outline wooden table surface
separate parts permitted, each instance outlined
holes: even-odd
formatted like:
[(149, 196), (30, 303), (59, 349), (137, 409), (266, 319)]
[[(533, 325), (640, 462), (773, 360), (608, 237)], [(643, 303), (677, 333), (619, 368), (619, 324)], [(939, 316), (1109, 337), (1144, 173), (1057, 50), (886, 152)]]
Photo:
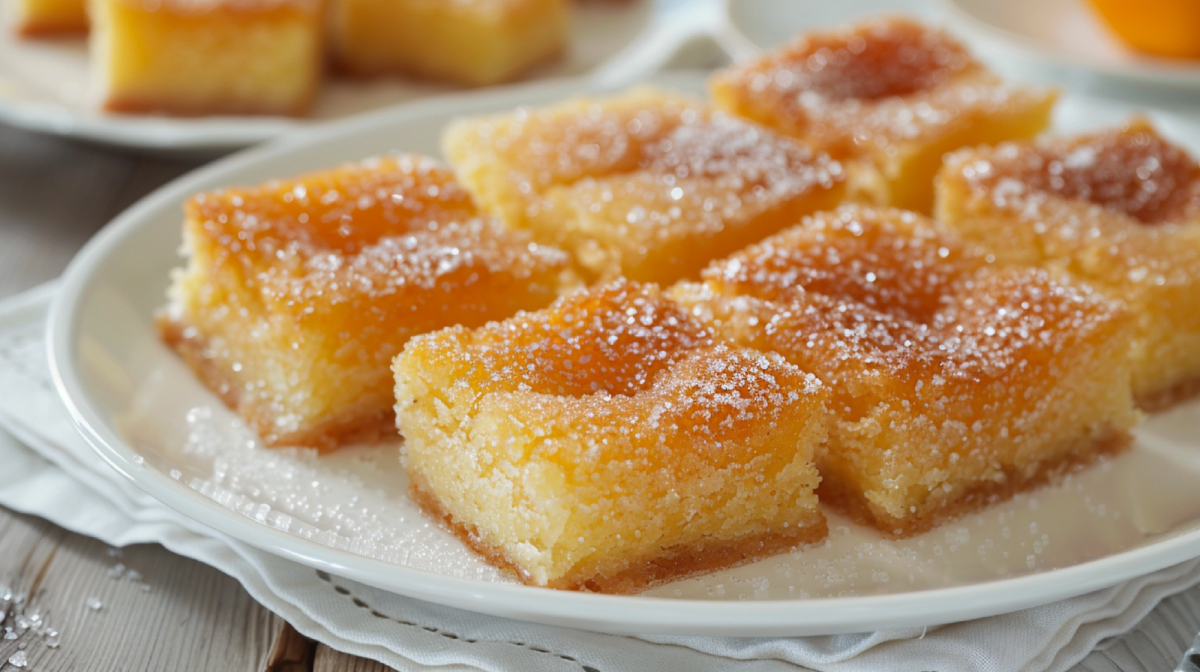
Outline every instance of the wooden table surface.
[[(154, 544), (115, 550), (98, 541), (63, 530), (47, 522), (0, 508), (0, 596), (7, 585), (16, 596), (29, 596), (25, 612), (42, 614), (63, 634), (57, 649), (36, 638), (0, 639), (0, 672), (15, 669), (2, 663), (24, 650), (30, 671), (73, 670), (179, 670), (364, 671), (388, 669), (378, 663), (342, 653), (298, 635), (286, 622), (253, 601), (236, 581), (205, 565), (177, 556)], [(30, 133), (0, 125), (0, 299), (58, 276), (73, 255), (107, 221), (152, 189), (200, 165), (203, 161), (157, 158)], [(1200, 627), (1200, 587), (1164, 601), (1134, 630), (1091, 653), (1075, 671), (1172, 670)], [(139, 581), (115, 580), (109, 574), (118, 563), (141, 574)], [(88, 607), (88, 597), (105, 596), (99, 611)], [(2, 625), (14, 627), (12, 613)]]

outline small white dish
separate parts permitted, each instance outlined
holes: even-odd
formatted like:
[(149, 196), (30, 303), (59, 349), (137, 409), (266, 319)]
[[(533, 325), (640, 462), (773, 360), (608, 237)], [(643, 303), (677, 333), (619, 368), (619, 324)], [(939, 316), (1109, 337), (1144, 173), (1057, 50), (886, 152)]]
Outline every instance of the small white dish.
[[(453, 86), (400, 78), (367, 80), (327, 77), (310, 114), (305, 117), (239, 116), (179, 117), (106, 113), (99, 110), (89, 86), (86, 37), (23, 39), (15, 35), (10, 13), (0, 12), (0, 122), (26, 129), (115, 146), (175, 154), (219, 154), (311, 127), (317, 123), (418, 99), (463, 90)], [(578, 76), (605, 65), (607, 71), (620, 71), (625, 63), (639, 76), (647, 66), (639, 61), (645, 50), (635, 49), (652, 27), (655, 9), (653, 0), (633, 0), (629, 2), (576, 2), (568, 57), (536, 69), (525, 77), (525, 81)]]
[(820, 0), (724, 0), (726, 30), (721, 36), (723, 44), (736, 60), (746, 58), (785, 44), (802, 31), (830, 27), (846, 23), (865, 15), (878, 13), (901, 14), (936, 21), (936, 0), (859, 0), (855, 2), (831, 2)]
[[(194, 193), (223, 186), (254, 184), (394, 149), (437, 154), (439, 133), (452, 117), (547, 103), (596, 89), (579, 81), (548, 83), (441, 99), (349, 119), (222, 160), (165, 186), (115, 219), (82, 250), (65, 273), (49, 320), (49, 353), (56, 386), (79, 430), (105, 461), (152, 496), (189, 517), (242, 542), (319, 569), (419, 599), (499, 616), (608, 632), (744, 636), (814, 635), (926, 626), (1015, 611), (1094, 591), (1200, 555), (1200, 403), (1155, 417), (1140, 429), (1132, 451), (1066, 479), (908, 540), (893, 541), (832, 515), (829, 542), (730, 570), (668, 584), (634, 597), (556, 591), (522, 586), (484, 563), (421, 514), (410, 500), (395, 448), (352, 449), (324, 457), (298, 450), (264, 450), (158, 338), (153, 323), (172, 268), (180, 264), (180, 204)], [(1122, 120), (1129, 109), (1066, 95), (1055, 119), (1059, 130), (1078, 131)], [(1155, 115), (1165, 134), (1200, 153), (1200, 127)], [(682, 91), (703, 92), (704, 74), (657, 80)]]
[(1009, 0), (1002, 2), (987, 0), (939, 0), (950, 25), (1003, 74), (1031, 81), (1060, 84), (1074, 91), (1106, 96), (1183, 113), (1200, 113), (1200, 61), (1156, 57), (1138, 53), (1120, 42), (1082, 0)]

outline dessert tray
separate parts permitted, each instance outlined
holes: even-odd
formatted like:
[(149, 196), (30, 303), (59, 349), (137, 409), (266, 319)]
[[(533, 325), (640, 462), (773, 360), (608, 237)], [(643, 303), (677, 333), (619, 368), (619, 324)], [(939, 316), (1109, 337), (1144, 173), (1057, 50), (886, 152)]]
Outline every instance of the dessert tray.
[[(314, 170), (393, 149), (437, 155), (440, 131), (453, 117), (542, 104), (598, 90), (596, 83), (561, 81), (431, 100), (333, 123), (314, 131), (225, 159), (167, 185), (120, 216), (82, 250), (64, 276), (49, 322), (50, 361), (58, 390), (83, 436), (110, 465), (161, 502), (223, 534), (292, 560), (373, 586), (433, 602), (495, 615), (610, 632), (746, 636), (829, 634), (946, 623), (1018, 610), (1093, 591), (1200, 555), (1200, 442), (1200, 402), (1155, 416), (1137, 430), (1134, 449), (1064, 480), (903, 541), (888, 540), (831, 513), (829, 541), (730, 570), (659, 586), (635, 597), (566, 592), (523, 586), (479, 559), (425, 516), (410, 499), (395, 445), (351, 448), (324, 457), (299, 449), (266, 450), (158, 339), (152, 316), (163, 303), (170, 269), (179, 265), (181, 202), (196, 192)], [(1056, 110), (1055, 130), (1077, 132), (1120, 121), (1130, 109), (1091, 99), (1065, 96)], [(1151, 114), (1164, 135), (1200, 153), (1200, 128), (1169, 116)], [(692, 94), (702, 92), (706, 79), (697, 73), (657, 78), (657, 84)]]
[[(0, 121), (22, 128), (111, 145), (174, 153), (218, 154), (314, 126), (318, 123), (420, 98), (462, 90), (449, 85), (405, 79), (354, 80), (334, 77), (323, 83), (320, 94), (307, 118), (237, 116), (171, 117), (156, 115), (125, 115), (99, 112), (93, 103), (88, 81), (88, 59), (86, 36), (25, 40), (15, 37), (10, 17), (0, 10)], [(611, 75), (625, 69), (640, 73), (659, 64), (645, 62), (670, 56), (649, 39), (655, 11), (653, 0), (635, 0), (631, 2), (577, 2), (570, 38), (570, 53), (566, 58), (539, 68), (525, 76), (528, 80), (578, 76), (602, 68)]]

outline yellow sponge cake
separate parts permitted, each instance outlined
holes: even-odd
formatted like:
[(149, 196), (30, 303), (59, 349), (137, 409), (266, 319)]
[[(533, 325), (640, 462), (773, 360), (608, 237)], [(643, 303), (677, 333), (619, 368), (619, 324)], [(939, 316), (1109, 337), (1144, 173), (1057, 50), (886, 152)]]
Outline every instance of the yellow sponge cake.
[(843, 28), (799, 35), (791, 44), (715, 75), (710, 86), (716, 106), (802, 140), (848, 164), (852, 196), (881, 205), (890, 205), (929, 213), (933, 203), (933, 178), (940, 167), (943, 154), (965, 146), (1031, 137), (1046, 127), (1056, 95), (1051, 91), (1004, 84), (969, 54), (967, 48), (946, 33), (903, 18), (874, 18)]
[(112, 111), (157, 112), (186, 115), (215, 114), (303, 114), (316, 94), (322, 67), (321, 0), (92, 0), (91, 64), (94, 83), (104, 108)]
[(351, 441), (395, 435), (390, 363), (410, 336), (457, 324), (477, 325), (551, 303), (567, 276), (568, 259), (562, 252), (533, 244), (525, 234), (504, 231), (492, 220), (480, 217), (469, 197), (446, 168), (427, 158), (398, 154), (252, 188), (226, 190), (199, 195), (187, 203), (183, 236), (189, 265), (175, 274), (168, 307), (158, 322), (163, 335), (210, 386), (256, 430), (267, 445), (301, 445), (330, 450)]
[(333, 59), (340, 69), (355, 75), (408, 74), (472, 85), (486, 85), (512, 79), (530, 67), (562, 53), (566, 46), (570, 0), (330, 0), (328, 32)]
[(1062, 284), (1036, 269), (991, 269), (983, 252), (937, 230), (932, 221), (909, 212), (848, 207), (822, 214), (708, 267), (702, 283), (683, 283), (671, 295), (692, 308), (692, 315), (745, 345), (776, 353), (819, 376), (829, 386), (835, 420), (827, 447), (818, 452), (822, 502), (839, 505), (888, 534), (905, 535), (924, 530), (948, 518), (1044, 481), (1061, 470), (1124, 446), (1138, 415), (1132, 404), (1128, 348), (1133, 331), (1129, 313), (1085, 288)]
[(533, 585), (610, 592), (635, 592), (655, 583), (753, 560), (823, 538), (827, 529), (813, 492), (819, 480), (812, 461), (816, 447), (826, 439), (826, 389), (817, 379), (778, 357), (716, 342), (708, 330), (650, 287), (621, 280), (561, 299), (551, 307), (473, 330), (454, 328), (413, 338), (394, 362), (397, 416), (404, 435), (407, 465), (416, 498), (473, 547)]
[(1122, 126), (1076, 137), (1051, 137), (1039, 141), (965, 150), (950, 157), (938, 181), (938, 218), (961, 235), (984, 246), (1001, 262), (1044, 266), (1085, 280), (1125, 303), (1138, 318), (1138, 333), (1134, 347), (1134, 389), (1141, 406), (1153, 410), (1200, 390), (1200, 164), (1182, 148), (1168, 141), (1144, 120), (1135, 119)]

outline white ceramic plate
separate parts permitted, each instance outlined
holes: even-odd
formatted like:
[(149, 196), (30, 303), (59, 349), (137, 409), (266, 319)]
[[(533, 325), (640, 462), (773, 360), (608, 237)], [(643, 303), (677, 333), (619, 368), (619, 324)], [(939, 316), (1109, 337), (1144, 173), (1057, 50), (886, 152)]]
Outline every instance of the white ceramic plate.
[(972, 45), (988, 52), (993, 63), (1006, 63), (1010, 72), (1032, 79), (1054, 80), (1072, 87), (1125, 98), (1148, 94), (1160, 97), (1169, 105), (1172, 97), (1187, 96), (1192, 106), (1200, 101), (1200, 61), (1162, 58), (1141, 54), (1122, 44), (1090, 10), (1083, 0), (941, 0), (950, 23), (972, 41)]
[(734, 58), (744, 58), (785, 44), (802, 31), (840, 25), (864, 15), (879, 13), (904, 14), (936, 21), (936, 0), (857, 0), (853, 2), (831, 2), (824, 0), (724, 0), (726, 30), (721, 39)]
[[(637, 597), (551, 591), (518, 585), (482, 562), (423, 516), (408, 499), (395, 448), (353, 449), (323, 458), (298, 450), (264, 450), (157, 338), (151, 318), (163, 300), (169, 269), (179, 264), (181, 201), (198, 191), (286, 176), (393, 149), (436, 154), (439, 132), (451, 117), (555, 101), (587, 89), (582, 83), (561, 82), (432, 101), (354, 119), (225, 159), (166, 186), (120, 216), (84, 248), (66, 272), (50, 318), (50, 358), (58, 389), (83, 435), (107, 462), (150, 494), (184, 514), (236, 539), (308, 565), (409, 596), (495, 615), (613, 632), (760, 635), (824, 634), (937, 624), (1018, 610), (1095, 590), (1200, 555), (1200, 404), (1155, 417), (1141, 429), (1133, 451), (1043, 489), (905, 541), (889, 541), (833, 515), (829, 542), (739, 568), (662, 586)], [(1059, 106), (1058, 128), (1080, 130), (1123, 119), (1128, 110), (1068, 96)], [(1160, 116), (1165, 132), (1200, 153), (1200, 128)], [(666, 82), (687, 91), (702, 91), (704, 76), (680, 76)]]
[[(107, 144), (165, 152), (220, 153), (260, 142), (322, 122), (423, 97), (456, 91), (448, 85), (400, 79), (358, 80), (327, 77), (309, 117), (219, 116), (184, 118), (155, 115), (124, 115), (99, 112), (89, 87), (86, 37), (74, 37), (32, 40), (15, 37), (9, 14), (0, 11), (0, 121), (27, 129)], [(570, 51), (566, 58), (533, 71), (526, 80), (579, 76), (615, 59), (642, 68), (639, 59), (655, 51), (635, 48), (645, 41), (654, 16), (654, 0), (634, 0), (627, 2), (575, 2)]]

